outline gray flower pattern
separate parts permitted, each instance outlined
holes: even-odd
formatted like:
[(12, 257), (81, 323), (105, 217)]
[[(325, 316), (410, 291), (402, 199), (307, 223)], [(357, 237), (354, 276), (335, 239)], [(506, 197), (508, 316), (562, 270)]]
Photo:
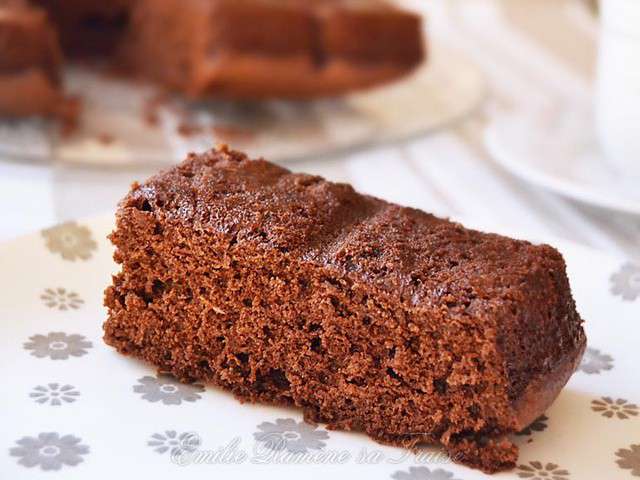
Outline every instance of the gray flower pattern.
[(614, 359), (610, 355), (603, 353), (597, 349), (588, 347), (585, 351), (581, 362), (579, 366), (579, 370), (588, 374), (598, 374), (604, 371), (612, 370)]
[(60, 287), (56, 288), (47, 288), (40, 297), (44, 304), (49, 308), (64, 311), (71, 309), (78, 309), (84, 302), (76, 292), (68, 291), (65, 288)]
[(442, 469), (429, 470), (429, 468), (422, 466), (417, 467), (409, 467), (408, 471), (397, 471), (392, 474), (391, 477), (396, 480), (456, 480), (453, 473)]
[(59, 406), (65, 403), (70, 403), (75, 402), (80, 393), (71, 385), (66, 384), (61, 386), (59, 383), (49, 383), (48, 385), (37, 385), (29, 395), (36, 403), (43, 404), (47, 404), (53, 406)]
[(622, 298), (624, 301), (635, 301), (640, 295), (640, 265), (629, 262), (627, 262), (616, 272), (610, 277), (611, 287), (611, 293)]
[(82, 456), (89, 453), (89, 446), (80, 443), (81, 439), (72, 435), (66, 435), (62, 436), (55, 432), (44, 432), (35, 437), (24, 437), (16, 441), (17, 446), (10, 449), (10, 455), (19, 458), (18, 463), (29, 468), (37, 466), (46, 471), (51, 470), (60, 470), (64, 465), (69, 466), (75, 466), (83, 461)]
[(24, 350), (31, 350), (31, 355), (40, 358), (48, 357), (53, 360), (67, 360), (70, 356), (79, 357), (88, 353), (86, 350), (92, 347), (92, 343), (83, 336), (78, 334), (68, 334), (61, 332), (51, 332), (46, 335), (37, 334), (30, 337), (28, 342), (24, 343)]
[(540, 416), (524, 429), (521, 431), (516, 433), (516, 435), (521, 436), (529, 436), (533, 434), (533, 432), (540, 432), (544, 431), (547, 427), (547, 421), (550, 419), (544, 414)]
[(179, 405), (183, 402), (194, 402), (202, 398), (200, 394), (204, 391), (204, 387), (199, 384), (186, 384), (180, 382), (170, 375), (166, 374), (160, 374), (155, 377), (147, 376), (138, 379), (138, 384), (132, 388), (135, 393), (141, 394), (142, 398), (152, 403), (161, 402), (166, 405)]
[(304, 422), (296, 422), (294, 419), (288, 418), (286, 419), (276, 419), (275, 423), (269, 422), (264, 422), (256, 427), (260, 430), (254, 433), (254, 438), (265, 447), (271, 450), (278, 451), (286, 450), (291, 453), (305, 453), (309, 450), (320, 450), (327, 444), (322, 440), (326, 440), (330, 437), (325, 430), (318, 429), (318, 427)]
[(177, 456), (187, 452), (195, 452), (201, 444), (201, 440), (198, 434), (194, 432), (184, 432), (179, 434), (174, 430), (168, 430), (163, 433), (154, 433), (151, 438), (147, 443), (147, 445), (153, 448), (156, 453), (163, 454), (169, 451), (172, 456)]

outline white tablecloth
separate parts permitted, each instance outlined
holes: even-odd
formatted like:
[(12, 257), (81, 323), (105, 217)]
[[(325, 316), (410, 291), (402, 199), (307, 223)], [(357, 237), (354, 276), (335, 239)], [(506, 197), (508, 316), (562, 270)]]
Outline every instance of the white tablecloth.
[[(521, 111), (546, 105), (588, 105), (591, 101), (591, 83), (596, 46), (597, 25), (582, 4), (577, 0), (414, 0), (415, 6), (428, 12), (430, 34), (465, 52), (482, 68), (488, 79), (489, 97), (481, 110), (450, 129), (402, 144), (368, 150), (341, 156), (288, 164), (294, 170), (319, 174), (336, 181), (349, 182), (362, 191), (396, 202), (420, 208), (437, 214), (484, 224), (501, 224), (540, 238), (559, 237), (631, 258), (640, 256), (640, 218), (621, 215), (582, 206), (519, 181), (499, 167), (486, 152), (482, 140), (483, 131), (492, 116), (505, 111)], [(146, 178), (152, 171), (108, 171), (0, 163), (0, 204), (4, 206), (0, 231), (0, 241), (64, 220), (111, 211), (133, 180)]]

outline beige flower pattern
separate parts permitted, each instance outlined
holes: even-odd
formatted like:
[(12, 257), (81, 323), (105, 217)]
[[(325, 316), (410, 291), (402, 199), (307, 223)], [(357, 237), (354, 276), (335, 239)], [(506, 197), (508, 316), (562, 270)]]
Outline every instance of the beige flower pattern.
[(519, 477), (534, 480), (567, 480), (569, 477), (569, 471), (560, 468), (557, 464), (549, 463), (544, 464), (539, 461), (532, 461), (527, 465), (519, 465), (517, 468), (517, 473)]
[(628, 449), (621, 448), (614, 453), (619, 458), (615, 461), (621, 469), (627, 469), (631, 470), (631, 475), (634, 476), (640, 477), (640, 444), (631, 444)]
[(637, 416), (639, 412), (638, 406), (632, 403), (629, 403), (624, 399), (619, 398), (614, 400), (610, 397), (602, 397), (591, 402), (591, 409), (595, 412), (601, 413), (602, 416), (608, 418), (616, 418), (623, 420), (628, 419), (633, 416)]
[(49, 308), (64, 311), (71, 309), (75, 310), (81, 307), (84, 302), (76, 292), (68, 291), (65, 288), (59, 287), (57, 288), (46, 288), (40, 297), (44, 304)]
[(63, 259), (69, 261), (74, 261), (78, 259), (86, 261), (90, 259), (97, 248), (97, 244), (92, 237), (91, 231), (85, 226), (80, 225), (75, 222), (67, 222), (42, 231), (42, 235), (46, 242), (46, 247), (51, 253), (60, 254)]

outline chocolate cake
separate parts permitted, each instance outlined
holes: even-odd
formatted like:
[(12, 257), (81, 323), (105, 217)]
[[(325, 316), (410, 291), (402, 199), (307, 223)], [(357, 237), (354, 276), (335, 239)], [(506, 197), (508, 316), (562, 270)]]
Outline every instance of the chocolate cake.
[(0, 115), (13, 116), (21, 116), (37, 114), (52, 115), (58, 110), (63, 97), (60, 91), (60, 78), (61, 56), (56, 33), (48, 22), (45, 12), (14, 0), (10, 2), (5, 1), (0, 4)]
[(432, 215), (355, 192), (350, 186), (287, 170), (222, 147), (200, 155), (191, 154), (184, 163), (136, 185), (121, 203), (111, 239), (116, 248), (115, 259), (122, 269), (106, 292), (105, 342), (121, 352), (145, 360), (183, 380), (199, 379), (230, 389), (239, 399), (300, 407), (308, 421), (328, 423), (329, 428), (363, 431), (380, 442), (410, 447), (423, 443), (442, 444), (455, 461), (490, 472), (514, 467), (519, 450), (506, 436), (525, 428), (550, 405), (577, 366), (586, 344), (581, 320), (575, 308), (561, 255), (553, 248), (471, 230)]
[(29, 115), (54, 111), (60, 96), (60, 69), (63, 51), (67, 58), (108, 62), (120, 72), (154, 82), (165, 89), (195, 98), (259, 99), (284, 98), (306, 99), (339, 94), (393, 80), (407, 74), (421, 62), (424, 56), (420, 17), (378, 0), (92, 0), (0, 0), (0, 115)]
[(134, 4), (127, 50), (128, 62), (135, 70), (167, 87), (196, 97), (207, 96), (244, 99), (279, 98), (306, 98), (340, 94), (350, 90), (383, 83), (405, 75), (421, 62), (424, 56), (420, 18), (380, 1), (329, 0), (210, 0), (139, 0)]
[(49, 17), (59, 33), (61, 44), (67, 56), (78, 58), (85, 58), (97, 55), (101, 56), (114, 54), (128, 25), (128, 19), (129, 9), (135, 0), (31, 0), (33, 4), (40, 6), (48, 12)]
[(79, 104), (77, 100), (64, 94), (61, 78), (62, 56), (57, 34), (43, 9), (33, 7), (24, 0), (0, 0), (0, 116), (11, 117), (44, 116), (59, 119), (64, 133), (75, 126), (79, 112)]

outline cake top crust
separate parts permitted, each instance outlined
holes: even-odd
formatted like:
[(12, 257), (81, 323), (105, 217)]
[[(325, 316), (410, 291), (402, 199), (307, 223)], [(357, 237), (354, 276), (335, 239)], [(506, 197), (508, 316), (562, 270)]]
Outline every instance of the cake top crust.
[(403, 207), (357, 192), (349, 185), (329, 182), (320, 177), (294, 173), (261, 159), (252, 161), (243, 154), (223, 146), (200, 155), (192, 154), (180, 165), (153, 177), (141, 185), (135, 185), (123, 205), (156, 212), (191, 229), (227, 234), (233, 244), (250, 241), (261, 247), (273, 249), (302, 260), (338, 269), (358, 281), (374, 284), (412, 304), (442, 305), (466, 314), (498, 308), (506, 302), (519, 300), (526, 295), (525, 288), (538, 278), (547, 278), (555, 272), (564, 272), (564, 261), (559, 253), (551, 247), (467, 229), (461, 225), (411, 208)]

